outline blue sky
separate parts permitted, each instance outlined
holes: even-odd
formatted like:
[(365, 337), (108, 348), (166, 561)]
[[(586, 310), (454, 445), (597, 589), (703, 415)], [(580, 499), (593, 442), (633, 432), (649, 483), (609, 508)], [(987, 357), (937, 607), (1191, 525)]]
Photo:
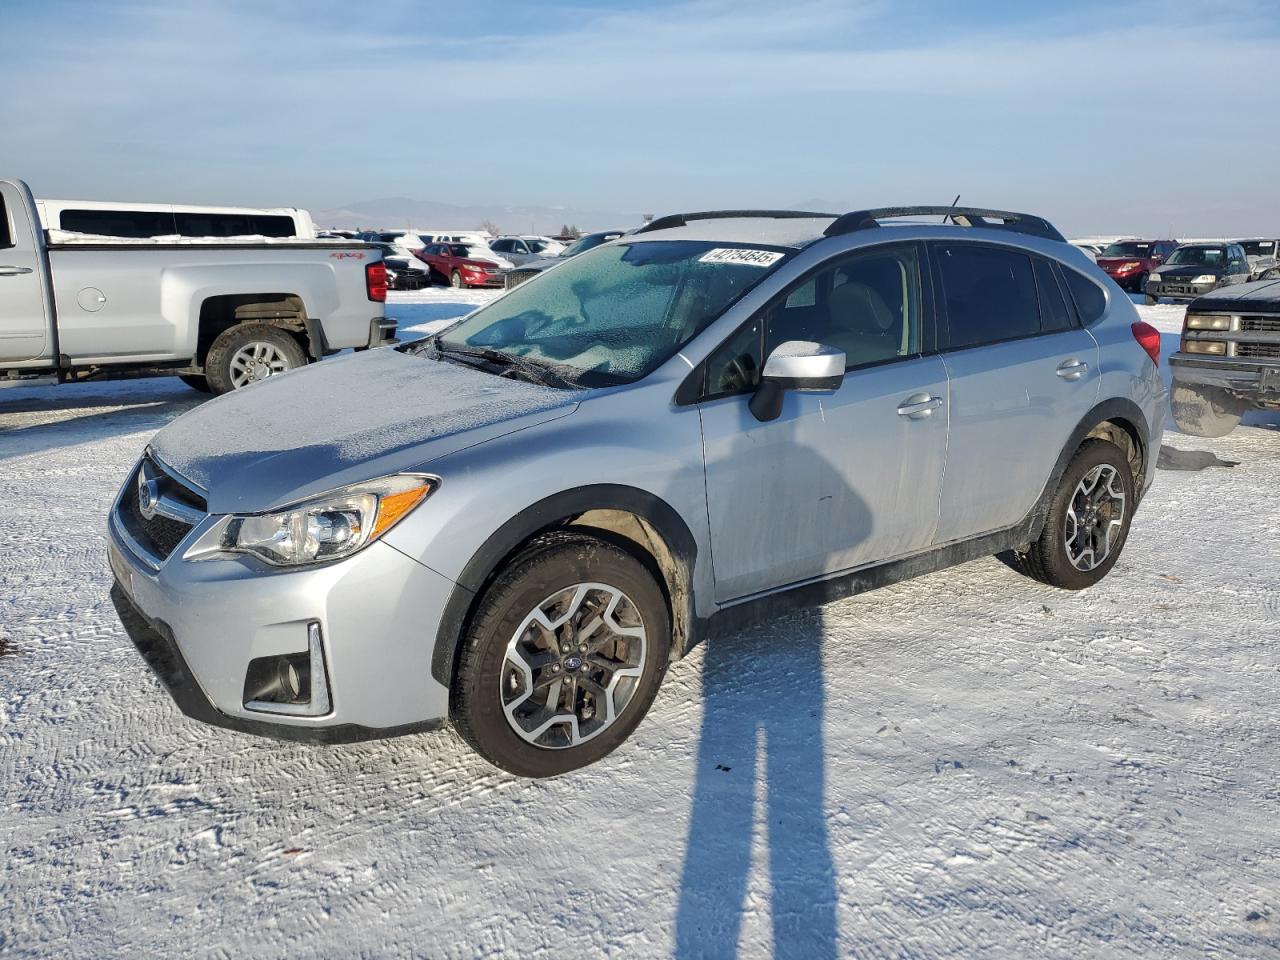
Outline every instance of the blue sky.
[(1165, 232), (1195, 234), (1280, 232), (1280, 4), (1273, 0), (982, 2), (907, 0), (670, 0), (650, 3), (381, 0), (375, 3), (208, 0), (204, 2), (1, 0), (0, 79), (8, 95), (0, 142), (0, 172), (28, 179), (38, 195), (335, 207), (363, 199), (402, 196), (458, 203), (536, 204), (619, 211), (786, 205), (812, 199), (851, 206), (951, 200), (1040, 211), (1072, 233)]

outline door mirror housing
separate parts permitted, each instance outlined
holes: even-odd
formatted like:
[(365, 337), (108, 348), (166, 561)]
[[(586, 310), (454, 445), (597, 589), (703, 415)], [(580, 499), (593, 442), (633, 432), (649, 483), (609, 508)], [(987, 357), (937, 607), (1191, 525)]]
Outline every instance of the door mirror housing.
[(804, 392), (826, 392), (838, 389), (842, 382), (846, 366), (846, 354), (841, 350), (811, 341), (787, 341), (776, 347), (766, 360), (759, 384), (749, 403), (749, 408), (758, 421), (765, 422), (776, 419), (781, 413), (783, 394), (789, 390)]

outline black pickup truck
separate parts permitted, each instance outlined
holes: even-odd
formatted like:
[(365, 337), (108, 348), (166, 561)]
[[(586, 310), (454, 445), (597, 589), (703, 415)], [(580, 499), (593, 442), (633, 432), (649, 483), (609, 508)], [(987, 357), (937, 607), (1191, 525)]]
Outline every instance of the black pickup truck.
[(1235, 428), (1244, 412), (1252, 408), (1280, 408), (1280, 279), (1220, 288), (1191, 302), (1186, 313), (1179, 351), (1169, 357), (1172, 371), (1172, 406), (1175, 423), (1182, 432), (1201, 437), (1222, 437)]

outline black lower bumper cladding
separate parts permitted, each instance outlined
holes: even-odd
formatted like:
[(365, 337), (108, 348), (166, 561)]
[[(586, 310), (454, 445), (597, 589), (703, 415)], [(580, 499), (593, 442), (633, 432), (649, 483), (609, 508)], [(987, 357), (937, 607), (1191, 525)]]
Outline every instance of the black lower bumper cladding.
[(208, 700), (186, 662), (168, 626), (161, 621), (150, 619), (137, 608), (119, 584), (112, 585), (110, 596), (122, 624), (138, 651), (182, 712), (193, 719), (226, 729), (284, 740), (328, 744), (349, 743), (427, 731), (438, 728), (442, 723), (435, 720), (389, 728), (376, 728), (353, 724), (344, 724), (325, 727), (298, 726), (235, 717), (222, 713)]

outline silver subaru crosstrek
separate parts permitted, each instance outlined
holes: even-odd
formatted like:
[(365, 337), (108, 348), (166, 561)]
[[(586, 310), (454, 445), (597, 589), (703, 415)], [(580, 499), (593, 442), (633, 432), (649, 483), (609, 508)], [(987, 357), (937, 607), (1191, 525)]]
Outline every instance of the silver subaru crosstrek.
[(667, 216), (525, 283), (426, 340), (329, 361), (208, 402), (160, 431), (124, 484), (109, 519), (114, 601), (129, 634), (185, 713), (215, 725), (280, 737), (336, 742), (417, 731), (450, 720), (478, 752), (503, 769), (527, 776), (556, 775), (604, 757), (630, 735), (650, 707), (666, 668), (705, 636), (802, 603), (818, 603), (998, 552), (1033, 578), (1071, 590), (1093, 585), (1115, 565), (1153, 470), (1167, 396), (1158, 371), (1159, 337), (1102, 271), (1037, 216), (963, 208), (914, 207), (832, 214), (738, 211)]

